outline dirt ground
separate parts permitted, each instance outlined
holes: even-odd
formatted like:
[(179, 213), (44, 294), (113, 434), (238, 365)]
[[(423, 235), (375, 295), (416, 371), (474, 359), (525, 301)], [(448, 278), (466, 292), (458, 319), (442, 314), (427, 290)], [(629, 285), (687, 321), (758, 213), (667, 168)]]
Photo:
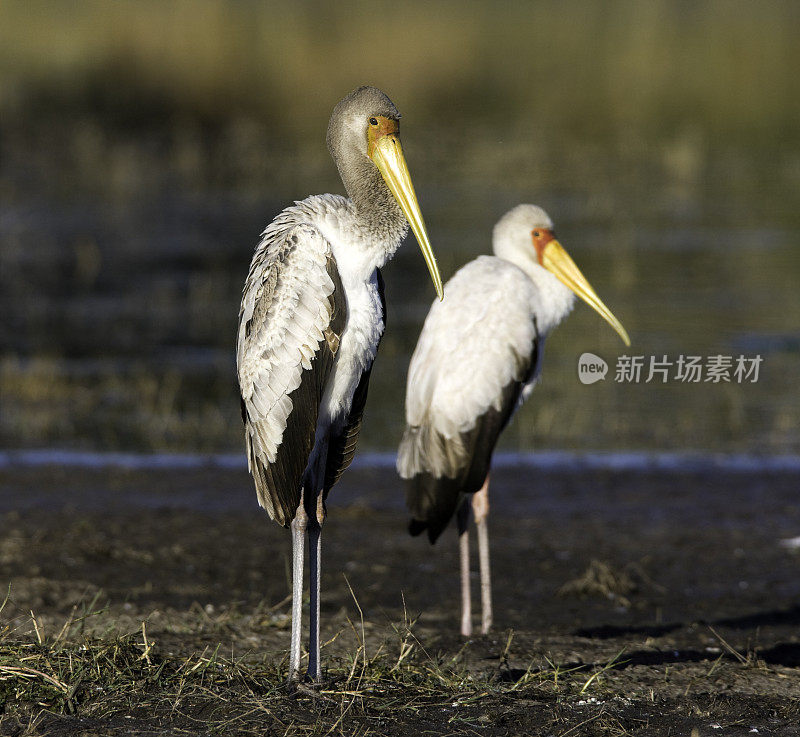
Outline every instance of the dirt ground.
[[(0, 473), (0, 602), (11, 588), (0, 618), (0, 735), (332, 734), (643, 735), (800, 735), (800, 551), (790, 541), (800, 534), (797, 476), (790, 474), (588, 471), (541, 473), (523, 469), (499, 471), (493, 477), (491, 528), (496, 625), (492, 634), (465, 641), (457, 633), (456, 535), (449, 530), (435, 546), (406, 534), (400, 482), (389, 469), (351, 471), (331, 496), (324, 536), (322, 602), (325, 681), (321, 689), (290, 694), (283, 688), (289, 635), (288, 567), (289, 535), (258, 511), (246, 472), (219, 469), (149, 471), (7, 468)], [(71, 666), (92, 649), (115, 642), (115, 658), (128, 657), (133, 680), (125, 698), (113, 698), (98, 659), (91, 677), (107, 686), (87, 687)], [(197, 685), (191, 699), (171, 691), (170, 700), (153, 698), (165, 673), (193, 672), (213, 662), (220, 673)], [(218, 698), (225, 670), (248, 675)]]

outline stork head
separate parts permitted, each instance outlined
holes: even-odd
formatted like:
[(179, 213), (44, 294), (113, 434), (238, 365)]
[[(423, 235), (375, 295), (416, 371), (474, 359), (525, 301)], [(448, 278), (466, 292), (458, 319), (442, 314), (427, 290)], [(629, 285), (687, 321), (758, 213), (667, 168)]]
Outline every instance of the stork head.
[(545, 269), (600, 314), (615, 330), (626, 345), (630, 346), (630, 340), (625, 329), (596, 293), (567, 252), (556, 238), (552, 221), (548, 214), (540, 207), (528, 204), (521, 204), (506, 213), (493, 228), (493, 248), (495, 255), (519, 266), (528, 273), (533, 269)]
[(350, 93), (336, 105), (330, 119), (327, 134), (327, 145), (336, 163), (348, 193), (359, 208), (376, 207), (381, 198), (377, 196), (376, 189), (385, 186), (401, 209), (415, 236), (423, 254), (439, 298), (443, 298), (442, 282), (400, 143), (399, 128), (400, 113), (390, 99), (376, 87), (362, 86)]

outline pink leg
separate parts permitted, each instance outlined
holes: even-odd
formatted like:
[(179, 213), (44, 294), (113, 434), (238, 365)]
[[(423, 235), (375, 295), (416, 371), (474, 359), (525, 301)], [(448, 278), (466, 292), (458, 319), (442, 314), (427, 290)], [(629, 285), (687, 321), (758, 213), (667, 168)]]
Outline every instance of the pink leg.
[(488, 473), (486, 479), (481, 489), (472, 496), (472, 507), (478, 534), (478, 539), (480, 570), (482, 611), (482, 633), (487, 635), (492, 625), (493, 619), (490, 565), (490, 558), (487, 520), (489, 512), (489, 501), (488, 497), (489, 481)]
[(469, 638), (472, 634), (471, 609), (470, 567), (469, 560), (469, 530), (468, 532), (470, 507), (465, 498), (457, 511), (457, 520), (459, 536), (460, 573), (461, 593), (461, 634)]

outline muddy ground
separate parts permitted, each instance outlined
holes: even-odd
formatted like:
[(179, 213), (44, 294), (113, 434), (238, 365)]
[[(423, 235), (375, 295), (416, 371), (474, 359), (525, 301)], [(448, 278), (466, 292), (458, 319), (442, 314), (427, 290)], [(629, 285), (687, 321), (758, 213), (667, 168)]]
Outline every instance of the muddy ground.
[[(352, 470), (332, 495), (325, 529), (322, 603), (325, 679), (322, 689), (289, 694), (282, 687), (289, 638), (288, 535), (257, 510), (246, 472), (214, 468), (155, 471), (7, 468), (0, 472), (0, 584), (11, 593), (0, 615), (0, 735), (334, 734), (649, 735), (800, 735), (800, 554), (788, 541), (800, 534), (799, 478), (792, 474), (585, 471), (544, 473), (518, 468), (494, 474), (491, 526), (496, 622), (493, 634), (464, 641), (457, 633), (456, 533), (450, 529), (435, 547), (406, 535), (400, 483), (389, 469)], [(128, 657), (126, 690), (117, 691), (100, 658), (78, 676), (72, 663), (114, 642), (114, 658)], [(165, 673), (196, 673), (211, 663), (217, 671), (158, 698)]]

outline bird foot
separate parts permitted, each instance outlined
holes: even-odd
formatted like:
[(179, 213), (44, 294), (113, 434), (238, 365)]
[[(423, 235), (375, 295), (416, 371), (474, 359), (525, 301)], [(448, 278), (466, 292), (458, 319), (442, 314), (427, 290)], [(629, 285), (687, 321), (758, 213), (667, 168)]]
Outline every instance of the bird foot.
[(319, 692), (327, 684), (320, 680), (315, 682), (307, 675), (301, 680), (297, 679), (291, 680), (287, 682), (287, 690), (291, 696), (326, 700), (330, 700)]
[(315, 678), (307, 671), (304, 675), (298, 672), (290, 675), (286, 682), (286, 689), (292, 695), (320, 697), (319, 690), (325, 686), (330, 684), (330, 679), (324, 680), (321, 678)]

